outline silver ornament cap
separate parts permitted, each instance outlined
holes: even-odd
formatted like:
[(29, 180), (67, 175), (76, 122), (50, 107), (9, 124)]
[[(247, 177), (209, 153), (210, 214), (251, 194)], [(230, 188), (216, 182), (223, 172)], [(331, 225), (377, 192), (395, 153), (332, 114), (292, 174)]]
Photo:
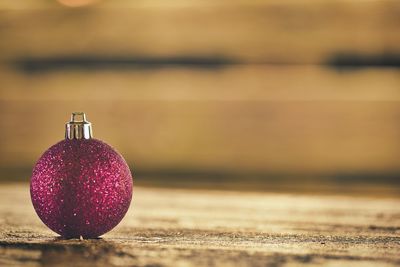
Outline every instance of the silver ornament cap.
[(84, 112), (73, 112), (71, 116), (71, 121), (70, 121), (66, 123), (65, 134), (65, 138), (70, 140), (77, 139), (91, 139), (93, 136), (91, 123), (86, 120), (86, 116)]

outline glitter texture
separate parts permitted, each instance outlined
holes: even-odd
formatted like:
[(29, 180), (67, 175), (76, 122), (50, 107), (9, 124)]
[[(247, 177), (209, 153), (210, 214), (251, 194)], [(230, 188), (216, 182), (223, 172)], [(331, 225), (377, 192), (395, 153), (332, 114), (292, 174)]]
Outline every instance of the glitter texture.
[(106, 143), (95, 139), (84, 139), (80, 140), (64, 140), (49, 148), (41, 157), (34, 168), (30, 188), (32, 203), (39, 217), (50, 229), (66, 238), (82, 237), (87, 238), (95, 238), (111, 230), (120, 222), (128, 210), (132, 196), (132, 177), (128, 166), (122, 156)]

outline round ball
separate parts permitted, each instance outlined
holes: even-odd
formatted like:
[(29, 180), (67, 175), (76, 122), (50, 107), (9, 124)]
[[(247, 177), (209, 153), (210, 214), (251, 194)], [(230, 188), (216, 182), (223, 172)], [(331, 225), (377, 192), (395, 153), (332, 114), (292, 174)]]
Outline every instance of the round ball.
[(111, 230), (121, 221), (129, 208), (132, 196), (132, 177), (128, 166), (122, 156), (110, 146), (103, 142), (95, 139), (81, 140), (64, 140), (49, 148), (41, 157), (34, 168), (30, 188), (32, 203), (39, 217), (50, 229), (66, 238), (95, 238)]

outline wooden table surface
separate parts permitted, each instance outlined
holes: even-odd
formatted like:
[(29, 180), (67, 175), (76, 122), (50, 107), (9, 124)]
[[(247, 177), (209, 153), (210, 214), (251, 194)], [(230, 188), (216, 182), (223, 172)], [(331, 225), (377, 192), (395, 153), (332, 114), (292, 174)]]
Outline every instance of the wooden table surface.
[(131, 207), (125, 218), (114, 230), (95, 240), (63, 240), (44, 226), (35, 213), (30, 201), (28, 184), (0, 184), (0, 266), (195, 266), (393, 266), (400, 265), (400, 199), (322, 195), (307, 195), (285, 194), (164, 189), (136, 187)]

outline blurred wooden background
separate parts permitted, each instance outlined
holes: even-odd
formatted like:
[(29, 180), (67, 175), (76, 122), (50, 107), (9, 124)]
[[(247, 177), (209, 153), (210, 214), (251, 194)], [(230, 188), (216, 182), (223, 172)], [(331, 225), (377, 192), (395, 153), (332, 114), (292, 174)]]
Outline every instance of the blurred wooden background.
[(132, 166), (138, 177), (160, 176), (163, 184), (206, 181), (211, 186), (216, 183), (225, 184), (234, 181), (242, 188), (253, 180), (256, 188), (268, 188), (272, 182), (282, 180), (291, 185), (312, 187), (316, 181), (327, 181), (345, 188), (347, 180), (359, 185), (386, 186), (398, 192), (400, 180), (400, 105), (400, 1), (303, 0), (268, 1), (98, 1), (92, 5), (72, 9), (54, 1), (5, 1), (0, 4), (0, 175), (4, 179), (28, 179), (30, 169), (44, 150), (63, 138), (64, 125), (72, 111), (84, 111), (94, 126), (95, 137), (106, 141), (118, 149)]

